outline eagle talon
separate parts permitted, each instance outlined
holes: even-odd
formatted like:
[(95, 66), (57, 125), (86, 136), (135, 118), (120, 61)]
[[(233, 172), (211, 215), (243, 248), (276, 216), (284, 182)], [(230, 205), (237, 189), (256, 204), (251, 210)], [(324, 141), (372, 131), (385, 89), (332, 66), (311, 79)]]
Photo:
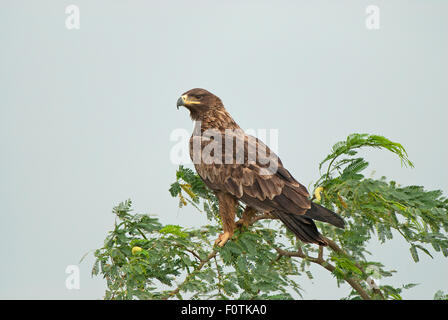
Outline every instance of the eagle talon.
[(220, 234), (218, 238), (217, 240), (216, 238), (214, 245), (216, 245), (220, 247), (223, 247), (226, 243), (231, 237), (231, 236), (230, 232), (225, 232), (221, 234)]

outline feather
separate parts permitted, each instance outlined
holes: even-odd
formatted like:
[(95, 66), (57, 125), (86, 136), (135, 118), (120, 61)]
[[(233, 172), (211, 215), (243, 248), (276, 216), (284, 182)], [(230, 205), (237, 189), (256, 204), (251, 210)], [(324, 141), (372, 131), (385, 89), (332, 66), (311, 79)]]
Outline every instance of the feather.
[(283, 194), (290, 200), (296, 204), (296, 206), (302, 209), (307, 209), (311, 208), (310, 202), (312, 202), (307, 198), (305, 197), (296, 190), (296, 188), (293, 188), (289, 186), (285, 186), (283, 189)]
[(344, 228), (345, 227), (345, 223), (343, 219), (337, 214), (324, 207), (321, 206), (315, 203), (311, 203), (311, 209), (306, 212), (305, 216), (316, 220), (329, 223), (335, 226), (340, 228)]
[(309, 243), (315, 243), (324, 246), (328, 245), (327, 244), (320, 234), (317, 228), (311, 219), (300, 216), (285, 213), (276, 211), (275, 214), (286, 226), (289, 230), (295, 234), (301, 241)]

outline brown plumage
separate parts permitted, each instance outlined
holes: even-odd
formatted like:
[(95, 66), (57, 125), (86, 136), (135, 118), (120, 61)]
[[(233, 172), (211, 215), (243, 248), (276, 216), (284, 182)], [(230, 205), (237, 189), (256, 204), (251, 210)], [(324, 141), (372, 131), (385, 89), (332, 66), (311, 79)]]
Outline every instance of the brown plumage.
[[(237, 224), (247, 224), (256, 212), (268, 212), (279, 219), (303, 242), (327, 245), (314, 223), (312, 219), (330, 223), (343, 229), (344, 221), (335, 213), (310, 201), (307, 189), (295, 179), (283, 165), (280, 159), (260, 140), (244, 133), (226, 110), (221, 100), (216, 96), (204, 89), (195, 88), (184, 93), (177, 102), (177, 107), (184, 106), (190, 111), (190, 116), (196, 123), (190, 142), (190, 155), (197, 172), (204, 182), (217, 196), (219, 203), (219, 209), (223, 224), (223, 232), (215, 243), (222, 247), (233, 234)], [(246, 209), (241, 220), (235, 224), (235, 214), (238, 200), (246, 204)]]

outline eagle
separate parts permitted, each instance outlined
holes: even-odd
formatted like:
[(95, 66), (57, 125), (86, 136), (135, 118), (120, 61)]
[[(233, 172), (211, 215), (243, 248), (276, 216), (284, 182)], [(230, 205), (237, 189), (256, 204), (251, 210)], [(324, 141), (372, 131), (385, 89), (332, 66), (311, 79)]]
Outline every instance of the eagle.
[[(313, 220), (329, 223), (340, 228), (344, 228), (344, 221), (340, 216), (328, 209), (312, 201), (306, 187), (299, 183), (284, 166), (276, 154), (259, 139), (245, 133), (226, 110), (220, 98), (205, 89), (195, 88), (184, 93), (177, 101), (177, 110), (181, 106), (189, 110), (191, 118), (195, 123), (192, 135), (189, 141), (190, 157), (198, 174), (208, 188), (212, 190), (218, 199), (219, 209), (223, 231), (215, 242), (221, 248), (233, 235), (236, 228), (242, 226), (248, 226), (258, 213), (268, 214), (284, 223), (286, 227), (304, 243), (312, 243), (322, 246), (327, 246), (325, 238), (320, 234)], [(235, 222), (236, 213), (239, 202), (246, 205), (240, 220)]]

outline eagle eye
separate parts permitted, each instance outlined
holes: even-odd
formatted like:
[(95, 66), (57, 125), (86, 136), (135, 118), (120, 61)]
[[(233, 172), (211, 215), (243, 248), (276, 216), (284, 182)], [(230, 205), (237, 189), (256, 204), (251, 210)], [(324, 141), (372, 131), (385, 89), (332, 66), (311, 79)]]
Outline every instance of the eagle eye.
[(197, 95), (194, 97), (198, 100), (201, 100), (203, 97), (201, 95)]

